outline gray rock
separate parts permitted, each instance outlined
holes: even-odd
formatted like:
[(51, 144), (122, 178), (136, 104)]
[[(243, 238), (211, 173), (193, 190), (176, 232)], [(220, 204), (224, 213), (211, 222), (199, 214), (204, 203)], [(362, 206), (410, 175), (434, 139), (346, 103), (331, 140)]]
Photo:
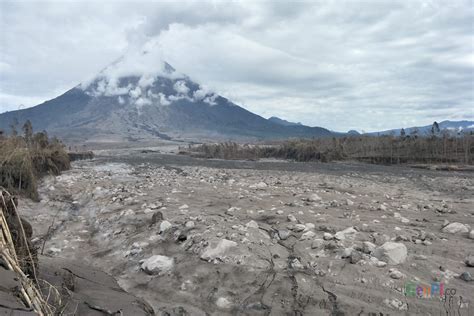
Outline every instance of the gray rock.
[(404, 277), (403, 273), (395, 269), (390, 269), (389, 272), (389, 276), (393, 279), (402, 279), (400, 278)]
[(355, 264), (361, 260), (362, 260), (362, 254), (360, 252), (356, 251), (352, 251), (350, 257), (350, 262), (351, 264)]
[(196, 227), (195, 226), (195, 225), (194, 221), (188, 221), (185, 223), (185, 227), (189, 229)]
[(455, 234), (469, 233), (469, 229), (466, 225), (456, 222), (452, 223), (451, 223), (446, 226), (442, 228), (442, 232), (446, 233)]
[(348, 227), (350, 228), (347, 228), (342, 231), (337, 232), (334, 236), (337, 240), (344, 240), (348, 239), (350, 240), (354, 239), (357, 233), (357, 231), (352, 227)]
[(471, 230), (469, 233), (469, 238), (474, 240), (474, 230)]
[(317, 202), (322, 200), (322, 199), (319, 195), (315, 194), (312, 194), (309, 198), (305, 199), (309, 202)]
[(247, 229), (248, 228), (253, 228), (258, 229), (259, 227), (258, 223), (253, 220), (252, 220), (250, 221), (246, 224)]
[(404, 311), (408, 310), (408, 306), (407, 303), (405, 303), (398, 299), (393, 299), (391, 300), (387, 298), (384, 301), (384, 302), (388, 307), (401, 311), (406, 310)]
[(462, 280), (468, 282), (474, 281), (474, 280), (471, 275), (470, 272), (466, 272), (468, 271), (464, 272), (458, 277)]
[(325, 232), (323, 235), (323, 239), (326, 240), (332, 240), (334, 238), (332, 234)]
[(313, 239), (316, 235), (315, 233), (311, 231), (306, 231), (308, 232), (303, 233), (300, 239), (301, 240), (309, 240)]
[(353, 253), (353, 248), (345, 248), (339, 251), (341, 258), (350, 258), (352, 251)]
[(406, 246), (402, 243), (390, 242), (386, 242), (381, 246), (375, 249), (373, 255), (378, 259), (387, 262), (388, 264), (397, 265), (405, 262), (407, 257), (407, 250)]
[(305, 230), (306, 226), (302, 224), (297, 224), (293, 227), (293, 231), (297, 232), (301, 232)]
[(324, 240), (322, 239), (314, 239), (312, 242), (311, 247), (312, 249), (316, 249), (322, 247), (324, 243)]
[(290, 235), (290, 231), (281, 229), (282, 230), (278, 230), (278, 235), (281, 240), (286, 240)]
[(201, 256), (201, 259), (206, 260), (222, 259), (222, 257), (226, 255), (229, 251), (237, 246), (237, 243), (233, 241), (225, 239), (222, 239), (216, 243), (213, 244), (215, 245), (209, 245), (204, 251)]
[(174, 259), (166, 256), (159, 255), (155, 255), (145, 260), (141, 260), (141, 267), (147, 274), (151, 274), (152, 275), (165, 273), (171, 271), (174, 265)]
[(160, 233), (166, 232), (168, 230), (172, 227), (172, 224), (170, 222), (165, 220), (166, 221), (162, 221), (160, 225)]
[(363, 241), (362, 251), (367, 254), (371, 254), (376, 249), (376, 245), (370, 242), (366, 241), (364, 243)]

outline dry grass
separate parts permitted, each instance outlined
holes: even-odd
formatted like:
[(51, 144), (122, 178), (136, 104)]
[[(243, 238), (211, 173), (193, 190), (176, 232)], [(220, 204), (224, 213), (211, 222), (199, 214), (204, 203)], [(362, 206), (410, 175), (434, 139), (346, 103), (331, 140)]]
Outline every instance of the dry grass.
[(0, 185), (15, 194), (22, 194), (33, 199), (38, 199), (37, 186), (37, 179), (42, 176), (48, 174), (58, 175), (62, 171), (70, 168), (70, 161), (62, 143), (55, 139), (49, 139), (45, 133), (37, 133), (28, 138), (19, 136), (0, 137)]
[(303, 139), (278, 142), (270, 145), (243, 145), (235, 143), (206, 144), (191, 146), (181, 151), (198, 157), (226, 159), (248, 159), (273, 158), (293, 160), (302, 162), (309, 161), (318, 161), (325, 162), (339, 160), (357, 160), (372, 163), (390, 164), (411, 163), (449, 163), (472, 164), (474, 160), (474, 135), (465, 135), (461, 137), (431, 137), (355, 136), (335, 138)]
[(44, 297), (38, 286), (38, 281), (36, 272), (37, 268), (37, 261), (35, 249), (31, 245), (31, 226), (19, 216), (16, 206), (16, 199), (0, 187), (0, 259), (3, 263), (4, 268), (13, 272), (21, 284), (20, 288), (13, 292), (25, 306), (40, 315), (54, 315), (52, 308)]

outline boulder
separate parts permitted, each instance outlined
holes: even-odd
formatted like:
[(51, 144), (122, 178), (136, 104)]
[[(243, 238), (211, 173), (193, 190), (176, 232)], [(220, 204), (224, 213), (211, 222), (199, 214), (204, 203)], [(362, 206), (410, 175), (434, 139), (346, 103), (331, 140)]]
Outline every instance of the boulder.
[(373, 253), (374, 257), (380, 260), (387, 262), (388, 264), (397, 265), (405, 262), (407, 257), (407, 250), (406, 246), (402, 243), (390, 242), (386, 242), (381, 246), (375, 249)]
[(334, 236), (335, 239), (339, 240), (343, 240), (350, 239), (350, 240), (354, 239), (357, 232), (353, 227), (349, 227), (342, 231), (337, 232)]
[(221, 239), (221, 240), (217, 242), (218, 243), (214, 245), (210, 245), (206, 247), (200, 258), (204, 260), (209, 260), (220, 259), (228, 253), (231, 249), (236, 247), (237, 243), (233, 241), (225, 239)]
[(174, 259), (166, 256), (159, 255), (155, 255), (145, 260), (141, 260), (141, 268), (148, 274), (153, 275), (162, 274), (171, 271), (174, 265)]
[(455, 222), (453, 223), (451, 223), (442, 228), (442, 232), (446, 233), (455, 234), (469, 233), (469, 228), (465, 225), (461, 223)]

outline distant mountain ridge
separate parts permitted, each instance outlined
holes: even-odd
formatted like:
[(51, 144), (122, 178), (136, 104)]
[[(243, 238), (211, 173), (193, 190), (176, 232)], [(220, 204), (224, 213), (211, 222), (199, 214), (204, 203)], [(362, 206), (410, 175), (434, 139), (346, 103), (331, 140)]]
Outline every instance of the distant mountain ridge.
[(285, 126), (304, 126), (300, 122), (296, 123), (285, 120), (274, 116), (273, 116), (268, 119), (268, 120), (277, 124), (279, 124)]
[[(463, 120), (461, 121), (456, 121), (444, 120), (446, 121), (437, 122), (440, 130), (440, 132), (445, 132), (451, 135), (462, 133), (469, 133), (474, 130), (474, 121)], [(416, 134), (420, 136), (426, 136), (431, 134), (433, 124), (429, 125), (394, 129), (376, 132), (364, 133), (367, 135), (375, 135), (373, 136), (382, 135), (389, 135), (400, 136), (403, 129), (406, 135)]]
[(132, 141), (152, 138), (175, 139), (279, 139), (291, 137), (318, 137), (335, 135), (330, 131), (320, 127), (310, 127), (299, 124), (284, 124), (267, 119), (246, 110), (227, 99), (206, 89), (186, 76), (177, 72), (172, 66), (165, 62), (156, 62), (146, 50), (141, 53), (123, 57), (107, 67), (92, 79), (73, 88), (58, 97), (31, 108), (8, 112), (0, 114), (0, 129), (8, 130), (13, 121), (17, 121), (21, 124), (29, 118), (35, 130), (45, 130), (62, 138), (81, 141)]

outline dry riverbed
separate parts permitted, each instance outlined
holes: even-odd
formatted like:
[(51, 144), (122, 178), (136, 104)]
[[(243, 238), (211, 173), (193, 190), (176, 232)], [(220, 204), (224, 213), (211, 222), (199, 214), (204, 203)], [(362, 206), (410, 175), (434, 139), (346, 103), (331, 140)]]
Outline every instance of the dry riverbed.
[[(105, 271), (115, 277), (124, 289), (148, 301), (158, 315), (302, 315), (437, 314), (455, 311), (462, 315), (474, 314), (474, 206), (474, 178), (472, 173), (422, 170), (354, 164), (300, 164), (281, 162), (235, 162), (207, 161), (168, 155), (99, 157), (95, 160), (74, 163), (73, 169), (57, 177), (48, 177), (42, 182), (40, 204), (25, 200), (20, 206), (21, 212), (32, 224), (38, 238), (50, 232), (43, 251), (50, 256), (78, 260)], [(416, 298), (404, 294), (407, 282), (423, 285), (439, 282), (457, 292), (446, 301), (437, 296), (430, 298)]]

